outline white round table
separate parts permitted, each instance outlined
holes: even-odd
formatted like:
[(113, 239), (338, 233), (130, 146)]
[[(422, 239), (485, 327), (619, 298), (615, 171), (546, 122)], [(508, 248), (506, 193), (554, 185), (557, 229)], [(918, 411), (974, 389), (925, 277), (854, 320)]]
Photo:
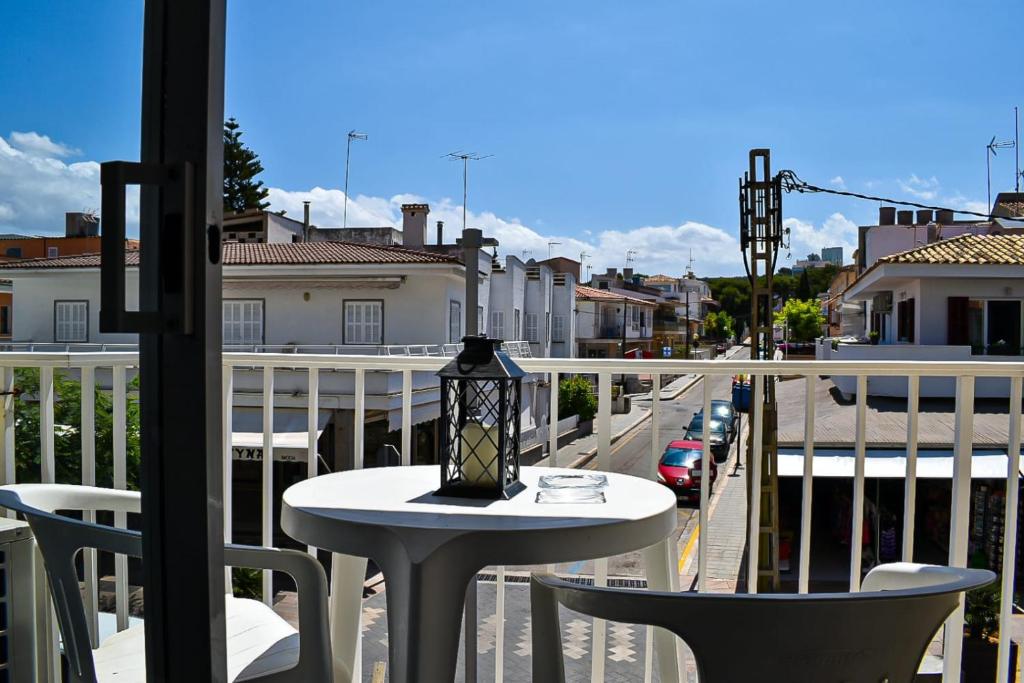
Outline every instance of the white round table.
[[(648, 585), (655, 590), (673, 590), (674, 558), (667, 541), (677, 523), (675, 495), (656, 482), (609, 472), (604, 504), (537, 504), (538, 477), (553, 473), (580, 474), (579, 470), (522, 467), (521, 480), (528, 488), (509, 500), (479, 500), (434, 496), (440, 482), (439, 466), (406, 466), (347, 471), (315, 477), (290, 486), (283, 495), (281, 522), (284, 532), (301, 542), (344, 555), (372, 558), (384, 574), (387, 596), (390, 681), (443, 681), (454, 680), (465, 592), (477, 572), (489, 565), (549, 564), (607, 557), (647, 548)], [(365, 560), (355, 565), (336, 555), (332, 581), (332, 614), (348, 624), (332, 624), (337, 679), (351, 676), (359, 611)], [(662, 669), (671, 663), (658, 653)]]

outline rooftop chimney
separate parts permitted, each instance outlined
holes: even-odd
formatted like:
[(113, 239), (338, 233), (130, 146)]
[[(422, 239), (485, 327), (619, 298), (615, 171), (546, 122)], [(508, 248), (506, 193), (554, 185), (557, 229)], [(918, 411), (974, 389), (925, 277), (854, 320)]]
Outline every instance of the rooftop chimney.
[(889, 206), (883, 206), (879, 208), (879, 225), (894, 225), (896, 217), (896, 208)]
[(946, 209), (937, 210), (935, 221), (940, 224), (947, 225), (954, 223), (954, 211)]
[(623, 269), (623, 279), (626, 281), (632, 281), (634, 269), (630, 267)]
[(402, 239), (403, 246), (412, 249), (421, 249), (426, 245), (427, 231), (427, 218), (429, 214), (429, 204), (403, 204), (401, 208), (403, 215), (403, 234)]
[(444, 222), (439, 220), (436, 224), (437, 240), (437, 245), (439, 246), (444, 244), (443, 237)]
[(95, 236), (99, 235), (99, 223), (95, 215), (89, 213), (79, 212), (66, 212), (65, 216), (66, 220), (65, 224), (66, 228), (65, 237), (78, 237)]
[(606, 271), (606, 276), (611, 278), (615, 278), (617, 274), (617, 269), (615, 268), (607, 268)]
[(914, 219), (914, 214), (912, 210), (901, 210), (897, 212), (897, 225), (913, 225)]
[(303, 241), (310, 241), (310, 201), (303, 201), (304, 210), (303, 227)]
[(916, 223), (919, 225), (926, 225), (933, 222), (933, 211), (926, 209), (921, 209), (916, 212)]

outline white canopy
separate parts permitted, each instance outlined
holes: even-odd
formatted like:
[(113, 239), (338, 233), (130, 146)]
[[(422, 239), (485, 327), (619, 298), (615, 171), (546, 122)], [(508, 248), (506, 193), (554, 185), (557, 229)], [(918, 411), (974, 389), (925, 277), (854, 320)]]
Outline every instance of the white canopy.
[[(308, 442), (308, 419), (306, 410), (278, 408), (274, 410), (272, 440), (275, 461), (298, 462), (306, 462)], [(241, 407), (235, 406), (232, 412), (232, 454), (234, 460), (261, 460), (263, 452), (263, 424), (262, 407)], [(322, 434), (331, 416), (331, 411), (322, 410), (318, 412), (317, 427), (317, 439)]]
[[(813, 471), (814, 477), (850, 478), (854, 476), (855, 457), (853, 449), (821, 448), (814, 451)], [(904, 478), (906, 471), (906, 451), (901, 449), (867, 449), (865, 461), (865, 476), (869, 478)], [(950, 479), (953, 473), (953, 450), (918, 450), (917, 477), (924, 479)], [(1007, 472), (1007, 457), (1005, 451), (975, 449), (972, 458), (972, 479), (1005, 479)], [(804, 460), (803, 449), (781, 448), (779, 454), (779, 476), (799, 477), (803, 475)]]

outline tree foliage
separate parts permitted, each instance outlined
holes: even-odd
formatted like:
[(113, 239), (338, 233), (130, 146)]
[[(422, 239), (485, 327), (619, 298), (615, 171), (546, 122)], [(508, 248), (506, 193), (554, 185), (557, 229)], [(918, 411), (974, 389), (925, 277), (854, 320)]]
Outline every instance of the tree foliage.
[(821, 303), (815, 299), (805, 300), (793, 298), (785, 302), (781, 310), (775, 313), (774, 320), (776, 325), (788, 324), (788, 338), (792, 341), (810, 341), (821, 335), (825, 317), (821, 312)]
[[(81, 484), (81, 383), (56, 371), (54, 377), (54, 436), (55, 480), (59, 483)], [(41, 478), (40, 435), (39, 370), (35, 368), (15, 369), (15, 387), (22, 392), (15, 402), (15, 429), (16, 481), (26, 483), (39, 482)], [(95, 430), (96, 486), (113, 487), (113, 409), (111, 396), (97, 388), (95, 392)], [(126, 473), (128, 489), (138, 490), (140, 452), (140, 418), (138, 401), (130, 390), (126, 400)], [(130, 382), (130, 389), (138, 389), (138, 377)]]
[(583, 421), (592, 420), (596, 414), (598, 404), (597, 399), (593, 394), (590, 383), (582, 376), (577, 375), (562, 379), (559, 384), (558, 417), (562, 419), (576, 415)]
[(723, 310), (718, 312), (713, 311), (709, 312), (705, 318), (704, 325), (706, 336), (713, 339), (724, 339), (732, 337), (735, 333), (734, 326), (734, 320), (727, 311)]
[[(723, 311), (727, 312), (734, 319), (736, 327), (742, 329), (750, 318), (750, 283), (747, 275), (738, 276), (711, 278), (706, 279), (714, 299), (720, 302)], [(813, 299), (820, 293), (827, 290), (837, 271), (832, 263), (824, 267), (806, 269), (808, 285), (808, 296), (802, 297), (799, 292), (802, 275), (794, 276), (790, 268), (779, 268), (773, 280), (773, 288), (777, 303), (783, 303), (792, 298)]]
[(229, 118), (224, 125), (224, 139), (223, 203), (225, 212), (242, 212), (254, 208), (264, 209), (269, 206), (269, 202), (264, 201), (268, 196), (269, 192), (262, 182), (256, 178), (264, 170), (257, 154), (247, 147), (241, 140), (243, 134), (235, 118)]
[(796, 298), (806, 300), (814, 298), (814, 296), (811, 292), (808, 270), (810, 270), (805, 268), (801, 273), (796, 291)]

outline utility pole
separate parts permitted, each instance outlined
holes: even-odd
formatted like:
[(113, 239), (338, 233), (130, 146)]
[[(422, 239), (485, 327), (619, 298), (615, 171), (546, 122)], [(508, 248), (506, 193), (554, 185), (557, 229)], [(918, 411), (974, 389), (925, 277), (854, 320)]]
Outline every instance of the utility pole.
[(350, 130), (347, 135), (347, 146), (346, 153), (345, 176), (344, 197), (343, 220), (343, 228), (347, 228), (347, 210), (349, 195), (349, 174), (350, 162), (351, 144), (353, 140), (368, 140), (368, 135), (354, 130)]
[[(784, 246), (781, 207), (781, 176), (771, 177), (769, 149), (752, 149), (749, 154), (749, 168), (740, 182), (740, 236), (744, 259), (751, 286), (751, 360), (772, 359), (774, 346), (772, 324), (773, 276), (779, 249)], [(748, 590), (756, 586), (758, 590), (775, 591), (780, 590), (779, 555), (777, 416), (774, 376), (751, 376), (752, 395), (747, 462), (752, 463), (754, 445), (755, 423), (754, 396), (762, 403), (760, 479), (755, 482), (748, 476), (748, 510), (758, 509), (759, 527), (755, 528), (748, 522)], [(751, 541), (758, 539), (755, 558)], [(751, 571), (755, 560), (757, 571)]]
[(456, 151), (447, 154), (442, 157), (452, 160), (461, 160), (463, 164), (463, 183), (462, 228), (464, 232), (467, 227), (467, 222), (466, 218), (467, 214), (468, 190), (468, 161), (475, 161), (489, 158), (494, 155), (481, 155), (471, 152)]

